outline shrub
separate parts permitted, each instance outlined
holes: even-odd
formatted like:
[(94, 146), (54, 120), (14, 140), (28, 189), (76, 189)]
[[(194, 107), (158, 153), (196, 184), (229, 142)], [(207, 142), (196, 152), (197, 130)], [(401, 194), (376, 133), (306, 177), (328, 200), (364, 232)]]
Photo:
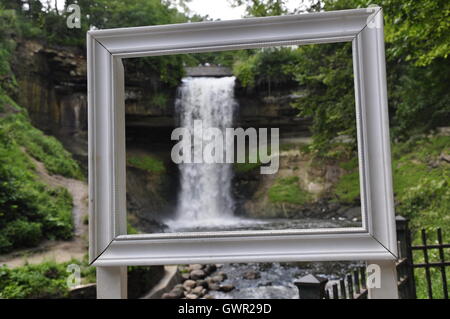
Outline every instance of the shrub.
[(299, 178), (295, 176), (291, 177), (277, 179), (274, 185), (272, 185), (268, 192), (269, 200), (274, 203), (284, 203), (297, 204), (301, 205), (306, 203), (311, 200), (311, 195), (306, 191), (301, 188), (299, 184)]
[(57, 264), (54, 262), (47, 262), (37, 265), (28, 265), (21, 267), (10, 269), (5, 266), (0, 268), (0, 298), (54, 298), (67, 295), (67, 288), (66, 279), (67, 275), (63, 264)]
[(78, 166), (68, 153), (56, 139), (48, 137), (31, 125), (27, 116), (10, 98), (0, 92), (0, 104), (8, 105), (7, 110), (16, 109), (0, 118), (0, 253), (5, 253), (17, 248), (35, 246), (43, 239), (68, 239), (72, 237), (72, 197), (65, 188), (52, 188), (41, 182), (35, 171), (35, 167), (29, 156), (30, 154), (43, 162), (49, 171), (72, 177), (82, 176)]
[(68, 296), (69, 289), (67, 285), (67, 279), (70, 274), (67, 270), (68, 264), (76, 264), (80, 266), (82, 283), (95, 282), (95, 267), (88, 266), (87, 260), (80, 261), (75, 259), (64, 263), (57, 263), (54, 261), (46, 261), (40, 264), (28, 264), (24, 266), (13, 268), (9, 268), (5, 266), (0, 267), (0, 298), (64, 298)]
[(6, 237), (10, 238), (14, 238), (14, 244), (18, 246), (33, 246), (37, 244), (42, 238), (42, 226), (40, 223), (25, 221), (27, 220), (17, 219), (7, 224), (4, 230)]

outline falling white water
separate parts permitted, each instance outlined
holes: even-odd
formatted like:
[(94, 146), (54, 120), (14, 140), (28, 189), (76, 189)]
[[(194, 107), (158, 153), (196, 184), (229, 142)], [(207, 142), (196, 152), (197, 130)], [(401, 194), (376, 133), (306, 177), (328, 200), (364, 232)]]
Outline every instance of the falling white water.
[[(224, 226), (235, 223), (238, 219), (233, 217), (234, 202), (231, 193), (232, 169), (231, 164), (184, 163), (179, 165), (181, 177), (181, 187), (175, 220), (166, 222), (171, 229)], [(192, 136), (197, 133), (194, 129), (194, 120), (201, 120), (204, 128), (214, 127), (221, 129), (224, 134), (226, 127), (232, 127), (234, 110), (236, 103), (234, 99), (234, 91), (235, 77), (209, 78), (189, 78), (182, 80), (176, 107), (180, 120), (180, 126), (188, 128)], [(207, 144), (202, 136), (195, 136)], [(192, 152), (202, 152), (198, 148)], [(226, 153), (226, 144), (224, 148)]]

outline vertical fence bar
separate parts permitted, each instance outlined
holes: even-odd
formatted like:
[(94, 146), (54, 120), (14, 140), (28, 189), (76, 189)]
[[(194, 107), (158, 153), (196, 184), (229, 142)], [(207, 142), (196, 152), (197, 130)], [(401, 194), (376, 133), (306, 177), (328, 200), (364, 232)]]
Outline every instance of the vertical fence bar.
[(365, 267), (360, 267), (359, 269), (361, 277), (361, 285), (362, 289), (367, 289), (366, 280), (366, 271)]
[(414, 263), (412, 249), (412, 241), (411, 232), (409, 228), (407, 222), (406, 224), (406, 239), (405, 237), (406, 243), (406, 251), (407, 265), (408, 287), (409, 298), (411, 299), (415, 299), (417, 298), (416, 293), (416, 287), (414, 271)]
[(342, 279), (339, 281), (341, 294), (341, 299), (347, 299), (346, 289), (344, 280)]
[(441, 270), (442, 284), (444, 296), (445, 299), (448, 299), (447, 281), (445, 265), (445, 256), (443, 247), (442, 232), (441, 228), (437, 228), (437, 233), (439, 248), (439, 254), (441, 266)]
[(353, 282), (352, 277), (350, 274), (345, 277), (347, 277), (347, 281), (348, 293), (349, 299), (354, 299), (353, 286)]
[(332, 288), (333, 294), (333, 299), (339, 299), (338, 285), (337, 284), (333, 284)]
[(425, 270), (427, 283), (427, 287), (429, 299), (433, 299), (432, 285), (431, 278), (429, 261), (428, 254), (427, 239), (427, 235), (425, 229), (422, 229), (421, 231), (423, 246), (423, 250), (425, 266)]
[(356, 271), (353, 271), (353, 275), (355, 287), (355, 290), (356, 294), (360, 294), (361, 292), (360, 284), (359, 275), (358, 271), (354, 270)]

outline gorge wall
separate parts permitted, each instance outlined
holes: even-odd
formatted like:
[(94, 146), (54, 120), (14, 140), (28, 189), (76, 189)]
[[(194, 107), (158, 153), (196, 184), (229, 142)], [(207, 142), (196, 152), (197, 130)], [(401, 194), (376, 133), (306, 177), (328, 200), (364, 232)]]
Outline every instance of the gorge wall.
[[(19, 86), (18, 100), (20, 104), (27, 108), (34, 125), (49, 134), (56, 136), (81, 164), (87, 171), (87, 105), (86, 60), (83, 50), (71, 47), (49, 47), (37, 41), (19, 42), (15, 61), (13, 65)], [(176, 125), (175, 106), (176, 89), (166, 90), (164, 99), (157, 100), (152, 94), (155, 80), (152, 76), (140, 73), (126, 72), (126, 116), (127, 156), (136, 156), (156, 158), (163, 163), (165, 169), (162, 173), (135, 166), (127, 168), (127, 190), (128, 210), (134, 215), (135, 223), (149, 231), (160, 231), (163, 225), (158, 222), (161, 216), (168, 216), (173, 209), (179, 188), (179, 171), (170, 159), (170, 150), (173, 144), (170, 140), (170, 133)], [(258, 90), (248, 91), (237, 83), (235, 93), (239, 105), (235, 125), (245, 127), (280, 127), (281, 142), (308, 136), (309, 120), (296, 117), (297, 112), (290, 104), (297, 96), (291, 94), (289, 89), (273, 90), (271, 96)], [(312, 172), (296, 171), (293, 167), (305, 164), (302, 156), (283, 152), (281, 160), (289, 164), (275, 176), (265, 177), (250, 171), (235, 174), (234, 185), (240, 211), (246, 211), (250, 216), (264, 215), (268, 217), (276, 217), (282, 214), (292, 214), (299, 211), (298, 205), (267, 204), (267, 197), (261, 202), (258, 197), (279, 178), (298, 175), (303, 181)], [(309, 182), (302, 187), (311, 188), (312, 193), (329, 189), (331, 184), (343, 173), (330, 166), (323, 173), (323, 182)], [(244, 199), (242, 194), (248, 195), (249, 200)]]

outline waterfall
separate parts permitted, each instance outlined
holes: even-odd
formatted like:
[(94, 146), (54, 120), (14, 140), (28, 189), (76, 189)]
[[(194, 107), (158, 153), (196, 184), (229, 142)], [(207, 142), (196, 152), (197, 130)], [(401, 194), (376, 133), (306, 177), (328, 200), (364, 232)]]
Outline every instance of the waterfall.
[[(233, 216), (234, 202), (231, 194), (232, 164), (183, 163), (179, 165), (181, 178), (180, 182), (181, 186), (175, 220), (167, 222), (170, 228), (175, 229), (194, 227), (207, 227), (224, 225), (234, 220)], [(209, 78), (195, 78), (189, 77), (182, 80), (176, 105), (176, 109), (180, 122), (179, 126), (188, 128), (192, 136), (199, 133), (194, 130), (194, 120), (201, 120), (204, 128), (214, 127), (219, 129), (224, 133), (226, 127), (232, 127), (235, 107), (234, 93), (235, 77)], [(197, 136), (202, 143), (206, 143), (202, 136)], [(193, 151), (194, 156), (198, 149)], [(226, 152), (226, 145), (223, 146)]]

